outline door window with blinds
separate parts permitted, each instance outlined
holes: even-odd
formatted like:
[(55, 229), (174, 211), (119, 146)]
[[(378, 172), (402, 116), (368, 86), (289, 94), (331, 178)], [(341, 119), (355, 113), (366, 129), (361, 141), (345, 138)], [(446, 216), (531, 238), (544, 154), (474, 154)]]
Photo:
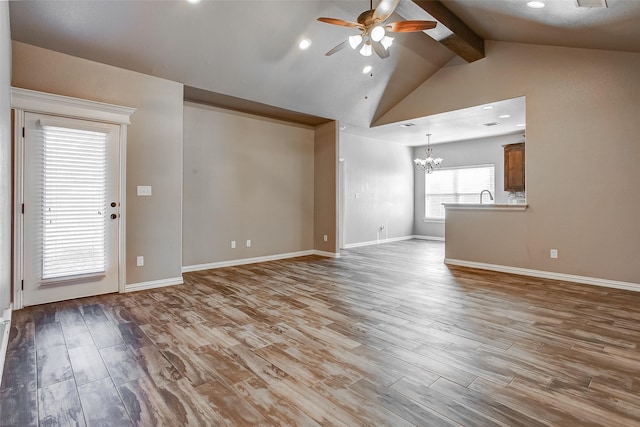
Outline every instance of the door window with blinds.
[(443, 203), (478, 203), (480, 192), (484, 190), (488, 190), (495, 195), (495, 165), (476, 165), (457, 168), (438, 169), (429, 174), (425, 174), (425, 220), (445, 220), (445, 213)]
[(42, 126), (42, 202), (41, 211), (42, 229), (42, 280), (47, 281), (80, 276), (104, 274), (106, 267), (106, 227), (105, 208), (107, 204), (106, 195), (106, 178), (107, 132), (95, 131), (49, 125), (45, 122)]
[(25, 306), (117, 291), (119, 266), (119, 190), (120, 186), (119, 143), (120, 127), (114, 124), (24, 112), (24, 199), (23, 229), (24, 298)]

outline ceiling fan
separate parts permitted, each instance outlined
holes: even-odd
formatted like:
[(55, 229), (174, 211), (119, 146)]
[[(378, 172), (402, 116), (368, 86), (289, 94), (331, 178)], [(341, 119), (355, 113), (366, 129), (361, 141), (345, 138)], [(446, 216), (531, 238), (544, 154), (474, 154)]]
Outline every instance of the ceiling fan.
[(381, 59), (389, 56), (389, 49), (394, 39), (386, 33), (409, 32), (417, 32), (434, 28), (438, 24), (434, 21), (410, 20), (384, 24), (385, 22), (398, 6), (400, 0), (381, 0), (377, 7), (373, 10), (373, 0), (370, 0), (370, 9), (360, 14), (356, 22), (346, 21), (341, 19), (321, 17), (316, 20), (329, 24), (360, 29), (361, 33), (350, 37), (327, 52), (325, 56), (329, 56), (339, 51), (348, 45), (354, 50), (358, 49), (363, 56), (370, 56), (374, 50)]

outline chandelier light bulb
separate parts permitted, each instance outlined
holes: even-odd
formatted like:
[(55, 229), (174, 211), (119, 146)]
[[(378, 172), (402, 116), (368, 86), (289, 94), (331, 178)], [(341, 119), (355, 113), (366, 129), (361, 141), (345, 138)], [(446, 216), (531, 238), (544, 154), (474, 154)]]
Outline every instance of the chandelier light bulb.
[(386, 34), (385, 30), (382, 26), (378, 25), (379, 26), (376, 26), (371, 30), (370, 35), (371, 39), (376, 42), (380, 42), (385, 36)]
[(362, 42), (363, 38), (361, 35), (353, 35), (348, 38), (350, 47), (355, 50), (360, 44)]

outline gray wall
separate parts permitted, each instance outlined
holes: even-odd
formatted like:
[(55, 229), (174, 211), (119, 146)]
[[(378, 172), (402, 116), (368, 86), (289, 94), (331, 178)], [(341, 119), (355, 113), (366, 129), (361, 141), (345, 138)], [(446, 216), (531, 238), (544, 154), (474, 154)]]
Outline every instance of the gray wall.
[[(393, 122), (526, 95), (527, 133), (526, 149), (527, 201), (529, 208), (522, 212), (483, 212), (459, 210), (446, 218), (446, 257), (456, 259), (626, 282), (640, 283), (640, 228), (638, 224), (640, 165), (640, 119), (639, 53), (618, 52), (486, 41), (486, 58), (463, 66), (456, 59), (436, 73), (386, 115), (383, 120)], [(559, 249), (559, 259), (550, 259), (550, 248)]]
[[(314, 132), (312, 128), (300, 126), (194, 103), (184, 103), (184, 175), (183, 266), (191, 266), (310, 250), (314, 249)], [(231, 248), (231, 240), (236, 240), (236, 249)], [(250, 239), (253, 243), (248, 249), (245, 242)]]
[[(345, 242), (346, 246), (362, 243), (408, 236), (413, 235), (414, 211), (414, 174), (412, 164), (412, 149), (409, 147), (340, 132), (340, 158), (344, 158), (345, 168), (345, 204), (344, 223)], [(386, 226), (384, 231), (378, 232), (381, 225)], [(354, 197), (357, 192), (360, 198)]]
[(9, 13), (9, 7), (8, 2), (0, 2), (0, 237), (0, 316), (3, 309), (9, 306), (11, 299), (12, 266), (11, 261), (11, 248), (12, 244), (11, 235), (12, 203), (11, 199), (12, 191), (12, 160), (10, 83), (11, 79), (11, 63), (12, 65)]
[[(508, 193), (504, 191), (504, 180), (503, 145), (524, 141), (523, 133), (494, 137), (461, 141), (432, 145), (433, 153), (444, 159), (442, 167), (456, 167), (485, 164), (493, 164), (495, 168), (495, 203), (508, 203), (507, 197)], [(415, 211), (414, 234), (418, 235), (445, 238), (445, 222), (424, 221), (425, 205), (425, 178), (424, 173), (415, 173)], [(414, 147), (413, 157), (425, 157), (425, 147)]]
[[(181, 251), (182, 235), (181, 231), (183, 99), (183, 89), (181, 84), (71, 56), (13, 41), (13, 67), (12, 84), (17, 87), (138, 108), (131, 118), (127, 146), (126, 243), (127, 285), (160, 280), (181, 279)], [(136, 197), (137, 185), (152, 185), (152, 197)], [(139, 255), (145, 257), (145, 266), (136, 268), (136, 259)]]

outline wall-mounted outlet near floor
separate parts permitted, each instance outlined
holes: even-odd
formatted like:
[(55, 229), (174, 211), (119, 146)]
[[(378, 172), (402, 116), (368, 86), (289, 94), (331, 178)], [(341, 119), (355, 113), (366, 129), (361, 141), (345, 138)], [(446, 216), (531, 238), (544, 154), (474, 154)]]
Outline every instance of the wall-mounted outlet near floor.
[(236, 241), (234, 240), (232, 241), (231, 242), (231, 248), (234, 249), (236, 248)]
[(550, 252), (550, 258), (555, 259), (559, 258), (558, 257), (558, 250), (556, 249), (551, 249)]
[(328, 240), (328, 235), (325, 234), (323, 237), (324, 242), (327, 242)]
[(246, 247), (251, 247), (251, 240), (247, 240), (246, 243)]
[(137, 256), (136, 260), (136, 264), (138, 267), (143, 266), (144, 266), (144, 257), (142, 256)]

